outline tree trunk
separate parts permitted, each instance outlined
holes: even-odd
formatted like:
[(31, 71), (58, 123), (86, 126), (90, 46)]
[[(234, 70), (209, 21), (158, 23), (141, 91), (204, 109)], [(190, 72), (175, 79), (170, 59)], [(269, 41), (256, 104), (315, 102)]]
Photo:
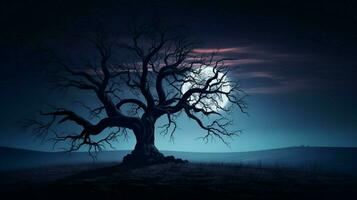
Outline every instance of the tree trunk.
[(134, 132), (136, 139), (136, 144), (134, 149), (132, 152), (132, 154), (136, 154), (146, 156), (152, 156), (158, 154), (160, 154), (156, 147), (155, 146), (155, 140), (154, 123), (148, 122), (144, 123), (141, 129), (137, 131), (134, 131)]
[(154, 127), (155, 122), (149, 118), (143, 118), (140, 128), (133, 130), (136, 138), (136, 144), (134, 149), (131, 153), (124, 157), (123, 164), (134, 165), (147, 165), (164, 163), (171, 162), (177, 162), (181, 163), (186, 162), (181, 159), (176, 159), (172, 156), (168, 156), (166, 157), (161, 153), (159, 151), (155, 146), (155, 125)]

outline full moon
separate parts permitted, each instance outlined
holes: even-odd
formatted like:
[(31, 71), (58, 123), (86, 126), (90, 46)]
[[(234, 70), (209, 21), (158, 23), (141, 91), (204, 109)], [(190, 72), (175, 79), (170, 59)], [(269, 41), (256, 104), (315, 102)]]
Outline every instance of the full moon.
[[(227, 95), (217, 94), (208, 94), (207, 97), (204, 97), (199, 100), (199, 94), (194, 93), (189, 100), (189, 103), (197, 108), (203, 109), (206, 111), (217, 111), (221, 108), (225, 107), (229, 101)], [(185, 79), (189, 82), (183, 83), (181, 90), (183, 94), (191, 88), (202, 88), (204, 84), (205, 84), (207, 80), (215, 75), (213, 67), (209, 66), (205, 66), (200, 69), (197, 69), (193, 72)], [(228, 92), (231, 90), (231, 86), (230, 86), (226, 76), (222, 73), (218, 72), (218, 78), (212, 81), (208, 89), (214, 90), (218, 89), (223, 92)], [(222, 79), (222, 83), (214, 85), (216, 83)]]

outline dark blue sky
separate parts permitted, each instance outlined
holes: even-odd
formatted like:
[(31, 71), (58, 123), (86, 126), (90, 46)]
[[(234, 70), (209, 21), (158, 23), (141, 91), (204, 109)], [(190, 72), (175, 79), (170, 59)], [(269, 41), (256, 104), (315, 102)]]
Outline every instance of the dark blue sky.
[[(104, 24), (108, 31), (115, 32), (121, 37), (125, 37), (125, 30), (130, 23), (137, 22), (141, 23), (157, 21), (177, 27), (190, 33), (202, 46), (195, 51), (205, 53), (219, 49), (222, 56), (234, 58), (228, 65), (232, 68), (231, 78), (239, 82), (249, 95), (247, 99), (249, 117), (233, 110), (232, 117), (236, 120), (235, 128), (244, 130), (240, 137), (234, 138), (229, 148), (218, 141), (206, 144), (194, 139), (204, 134), (196, 125), (183, 117), (179, 121), (180, 129), (177, 130), (174, 145), (167, 138), (158, 136), (156, 143), (159, 149), (189, 151), (240, 151), (273, 148), (297, 145), (326, 146), (357, 146), (357, 87), (357, 14), (357, 5), (351, 1), (320, 1), (311, 2), (307, 1), (248, 1), (218, 1), (214, 2), (194, 1), (149, 1), (114, 1), (96, 2), (79, 1), (75, 3), (68, 1), (20, 1), (2, 2), (0, 8), (1, 31), (0, 36), (1, 93), (0, 104), (2, 112), (0, 123), (0, 145), (49, 150), (49, 143), (41, 144), (34, 142), (31, 134), (19, 128), (17, 121), (33, 115), (34, 111), (42, 108), (46, 104), (70, 104), (76, 98), (93, 98), (90, 96), (72, 92), (64, 94), (51, 91), (42, 68), (38, 52), (39, 46), (48, 46), (70, 56), (86, 54), (86, 47), (73, 36), (86, 33), (94, 29), (99, 23)], [(132, 136), (128, 143), (119, 143), (114, 146), (124, 149), (132, 148), (134, 139)]]

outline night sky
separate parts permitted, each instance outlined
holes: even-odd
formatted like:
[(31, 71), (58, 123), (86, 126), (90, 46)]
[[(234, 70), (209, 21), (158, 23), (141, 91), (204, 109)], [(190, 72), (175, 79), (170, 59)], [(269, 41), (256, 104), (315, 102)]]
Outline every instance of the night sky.
[[(161, 137), (158, 130), (156, 144), (160, 150), (199, 151), (244, 151), (304, 145), (315, 146), (357, 146), (357, 3), (345, 0), (337, 1), (220, 1), (80, 1), (12, 1), (0, 3), (0, 63), (1, 87), (0, 145), (41, 150), (51, 150), (51, 143), (35, 141), (30, 132), (20, 128), (19, 121), (34, 115), (36, 110), (42, 109), (46, 104), (61, 105), (73, 105), (74, 100), (79, 99), (91, 101), (92, 96), (73, 91), (61, 93), (52, 90), (47, 78), (39, 49), (44, 46), (54, 49), (76, 61), (82, 55), (88, 55), (87, 48), (76, 36), (83, 35), (99, 26), (104, 26), (107, 31), (116, 33), (120, 37), (125, 37), (127, 27), (134, 23), (150, 23), (157, 22), (170, 25), (190, 34), (201, 46), (195, 51), (206, 54), (220, 49), (220, 55), (234, 59), (227, 64), (232, 68), (230, 78), (239, 82), (243, 89), (249, 94), (247, 98), (249, 115), (242, 114), (237, 110), (230, 115), (235, 121), (234, 128), (243, 130), (242, 134), (230, 142), (230, 148), (219, 141), (204, 143), (196, 138), (205, 133), (194, 123), (183, 116), (179, 121), (173, 144), (168, 137)], [(113, 145), (118, 149), (126, 149), (133, 148), (135, 137), (131, 136), (128, 142), (123, 141)]]

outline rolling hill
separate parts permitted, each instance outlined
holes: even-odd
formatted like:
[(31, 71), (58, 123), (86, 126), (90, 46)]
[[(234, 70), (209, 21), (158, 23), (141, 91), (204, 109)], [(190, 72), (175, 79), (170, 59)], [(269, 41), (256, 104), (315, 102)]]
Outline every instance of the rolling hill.
[[(357, 148), (327, 147), (290, 147), (286, 148), (245, 152), (223, 153), (204, 153), (190, 152), (162, 151), (166, 155), (171, 155), (191, 161), (189, 162), (212, 163), (226, 163), (252, 165), (268, 167), (285, 167), (312, 170), (320, 170), (357, 175), (357, 154)], [(131, 151), (108, 151), (100, 152), (95, 161), (87, 152), (77, 152), (69, 154), (64, 152), (44, 152), (4, 147), (0, 147), (0, 170), (12, 170), (45, 166), (64, 165), (70, 165), (88, 163), (120, 162), (124, 156)]]

